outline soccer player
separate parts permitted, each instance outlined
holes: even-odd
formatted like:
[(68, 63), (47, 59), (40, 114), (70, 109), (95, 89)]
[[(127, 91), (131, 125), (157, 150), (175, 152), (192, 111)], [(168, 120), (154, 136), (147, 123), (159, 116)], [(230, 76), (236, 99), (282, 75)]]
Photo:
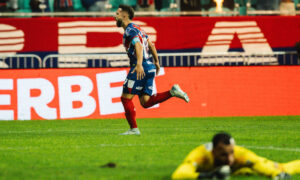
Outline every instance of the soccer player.
[[(130, 62), (130, 70), (125, 81), (123, 85), (123, 92), (121, 97), (121, 101), (123, 105), (125, 111), (125, 115), (129, 125), (130, 125), (130, 129), (121, 135), (139, 135), (140, 133), (139, 129), (138, 129), (135, 116), (136, 116), (134, 105), (132, 100), (135, 95), (138, 95), (141, 104), (144, 108), (148, 108), (154, 105), (165, 101), (172, 97), (177, 97), (189, 102), (187, 94), (180, 89), (179, 85), (175, 85), (168, 91), (152, 95), (153, 89), (153, 82), (155, 77), (155, 73), (158, 75), (160, 68), (157, 52), (155, 47), (149, 39), (148, 36), (138, 25), (131, 22), (134, 16), (134, 11), (132, 7), (125, 5), (120, 5), (116, 12), (115, 18), (117, 27), (122, 27), (125, 31), (123, 37), (123, 43), (128, 55)], [(151, 53), (155, 63), (152, 63), (151, 58), (149, 52)]]
[(300, 173), (300, 160), (297, 160), (286, 163), (277, 163), (257, 155), (251, 151), (245, 148), (235, 145), (234, 140), (228, 133), (217, 133), (213, 138), (212, 143), (201, 145), (190, 152), (183, 162), (175, 171), (172, 175), (172, 179), (203, 179), (212, 178), (225, 179), (231, 174), (258, 174), (270, 177), (274, 179), (289, 179), (292, 174)]

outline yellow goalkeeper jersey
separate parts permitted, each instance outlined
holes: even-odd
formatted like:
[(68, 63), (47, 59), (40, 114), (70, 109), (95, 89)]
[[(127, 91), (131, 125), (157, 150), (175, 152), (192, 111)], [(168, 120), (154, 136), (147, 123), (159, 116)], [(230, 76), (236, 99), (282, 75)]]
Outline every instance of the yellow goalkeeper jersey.
[[(233, 174), (259, 174), (271, 177), (275, 177), (277, 175), (282, 172), (286, 172), (290, 174), (300, 173), (300, 160), (293, 161), (289, 163), (280, 164), (259, 156), (247, 149), (240, 146), (234, 145), (234, 156), (235, 160), (233, 165), (231, 166), (231, 170)], [(214, 158), (212, 154), (212, 143), (208, 143), (203, 145), (199, 146), (190, 152), (183, 162), (175, 171), (172, 175), (172, 179), (197, 179), (197, 178), (201, 172), (208, 172), (213, 170), (217, 167), (214, 166)]]

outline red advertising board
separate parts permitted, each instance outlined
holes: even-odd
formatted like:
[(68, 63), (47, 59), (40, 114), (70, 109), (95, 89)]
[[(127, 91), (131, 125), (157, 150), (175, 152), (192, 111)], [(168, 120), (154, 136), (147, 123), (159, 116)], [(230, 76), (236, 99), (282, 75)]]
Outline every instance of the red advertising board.
[[(242, 49), (247, 52), (268, 51), (284, 49), (293, 47), (296, 42), (300, 40), (300, 16), (251, 16), (247, 17), (138, 17), (134, 19), (150, 36), (155, 43), (158, 50), (170, 51), (179, 50), (190, 50), (206, 52), (212, 52), (212, 49), (222, 52), (230, 49)], [(44, 17), (40, 18), (0, 18), (0, 53), (34, 53), (38, 54), (57, 53), (61, 54), (70, 53), (103, 53), (120, 52), (124, 51), (122, 44), (122, 36), (123, 32), (122, 28), (116, 28), (113, 17), (101, 18), (55, 18)]]
[[(137, 110), (137, 118), (176, 117), (199, 117), (222, 116), (261, 116), (284, 115), (300, 115), (300, 66), (257, 66), (255, 67), (201, 67), (163, 68), (161, 74), (155, 78), (155, 89), (159, 92), (169, 90), (173, 84), (178, 83), (188, 94), (190, 98), (190, 103), (185, 103), (182, 99), (173, 98), (150, 109), (144, 109), (139, 105), (138, 98), (133, 99)], [(124, 118), (124, 111), (120, 99), (123, 81), (126, 77), (128, 69), (114, 68), (101, 68), (99, 69), (39, 69), (17, 70), (1, 70), (0, 77), (0, 119), (12, 120), (43, 119), (66, 119), (89, 118), (93, 119), (106, 118)]]

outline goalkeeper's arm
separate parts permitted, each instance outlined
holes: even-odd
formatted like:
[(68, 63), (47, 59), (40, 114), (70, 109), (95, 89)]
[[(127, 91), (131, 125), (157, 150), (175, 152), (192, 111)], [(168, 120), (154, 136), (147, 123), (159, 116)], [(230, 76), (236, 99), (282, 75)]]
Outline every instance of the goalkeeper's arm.
[(229, 177), (230, 175), (230, 167), (228, 166), (224, 166), (217, 168), (214, 170), (210, 172), (196, 172), (196, 168), (192, 163), (186, 162), (182, 164), (181, 164), (172, 175), (172, 179), (211, 179), (215, 178), (220, 179), (225, 179)]
[(175, 171), (172, 175), (172, 179), (197, 179), (200, 174), (201, 173), (196, 172), (196, 167), (190, 162), (185, 162), (181, 164)]

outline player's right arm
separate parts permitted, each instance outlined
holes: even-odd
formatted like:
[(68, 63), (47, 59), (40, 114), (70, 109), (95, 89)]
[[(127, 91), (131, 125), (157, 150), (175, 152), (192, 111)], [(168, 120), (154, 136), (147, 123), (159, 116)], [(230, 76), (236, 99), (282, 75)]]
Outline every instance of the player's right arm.
[(257, 155), (253, 152), (245, 148), (241, 147), (237, 147), (235, 150), (236, 152), (234, 153), (240, 154), (239, 156), (241, 160), (243, 163), (251, 165), (251, 169), (258, 173), (259, 174), (270, 177), (274, 177), (273, 178), (281, 173), (280, 169), (277, 167), (276, 163), (272, 161), (265, 158), (261, 157)]
[(179, 165), (177, 169), (176, 169), (172, 175), (172, 179), (197, 179), (200, 173), (196, 172), (197, 168), (196, 156), (198, 156), (194, 153), (196, 153), (197, 149), (196, 149), (191, 152), (190, 153), (185, 159), (182, 164)]
[(134, 45), (137, 58), (137, 62), (136, 66), (132, 72), (132, 73), (136, 72), (137, 74), (137, 80), (140, 80), (144, 78), (145, 74), (144, 69), (142, 65), (143, 59), (143, 48), (140, 42), (138, 40)]
[(159, 62), (158, 55), (156, 48), (152, 42), (151, 42), (149, 38), (147, 40), (148, 42), (148, 46), (152, 55), (152, 56), (154, 59), (154, 64), (156, 67), (156, 74), (158, 75), (160, 70), (160, 66)]
[(191, 163), (193, 162), (183, 162), (175, 171), (172, 175), (172, 179), (197, 179), (200, 173), (196, 172), (196, 167)]
[(145, 76), (145, 74), (144, 69), (142, 65), (143, 59), (143, 46), (141, 40), (140, 40), (138, 31), (132, 28), (127, 28), (125, 32), (126, 36), (130, 38), (131, 40), (131, 42), (130, 42), (134, 47), (135, 52), (137, 60), (137, 63), (135, 67), (131, 73), (135, 73), (136, 71), (137, 76), (137, 80), (140, 80), (144, 78)]

